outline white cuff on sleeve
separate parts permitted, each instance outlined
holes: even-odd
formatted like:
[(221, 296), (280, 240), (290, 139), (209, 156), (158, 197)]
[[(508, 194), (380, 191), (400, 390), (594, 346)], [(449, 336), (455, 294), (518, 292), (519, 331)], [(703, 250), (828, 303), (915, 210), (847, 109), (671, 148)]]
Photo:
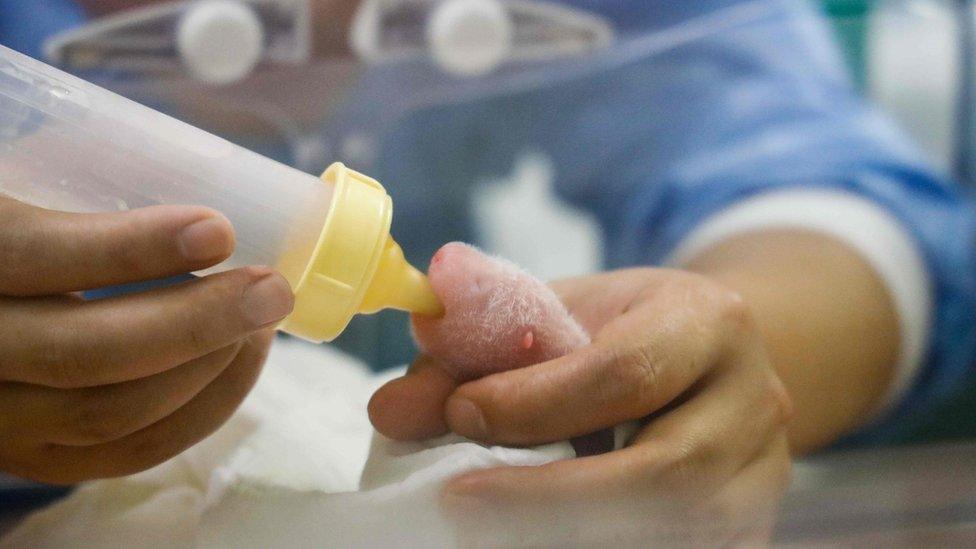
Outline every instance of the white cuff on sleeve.
[(704, 221), (678, 246), (667, 263), (673, 266), (685, 265), (707, 248), (734, 235), (770, 228), (796, 228), (820, 232), (838, 239), (860, 253), (883, 280), (892, 298), (899, 320), (901, 343), (893, 380), (875, 413), (875, 417), (882, 415), (896, 405), (911, 386), (920, 368), (926, 349), (931, 322), (932, 300), (930, 281), (925, 262), (912, 236), (896, 218), (876, 204), (858, 196), (840, 191), (797, 189), (788, 189), (756, 196), (733, 205)]

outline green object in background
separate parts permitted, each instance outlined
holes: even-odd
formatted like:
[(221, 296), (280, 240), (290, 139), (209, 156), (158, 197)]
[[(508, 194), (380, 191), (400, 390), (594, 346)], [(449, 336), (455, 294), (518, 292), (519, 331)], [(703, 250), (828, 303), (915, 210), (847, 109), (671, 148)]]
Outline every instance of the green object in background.
[[(866, 45), (868, 17), (873, 7), (879, 4), (882, 0), (821, 0), (821, 5), (825, 14), (829, 17), (858, 88), (864, 92), (867, 80)], [(917, 425), (897, 441), (901, 443), (930, 443), (949, 440), (970, 439), (976, 436), (976, 382), (971, 382), (965, 389), (934, 411), (924, 423)]]
[(921, 426), (916, 436), (910, 437), (907, 441), (913, 443), (928, 443), (948, 440), (971, 439), (976, 437), (976, 382), (973, 382), (961, 393), (937, 409), (927, 423)]
[(861, 91), (865, 89), (867, 75), (865, 50), (868, 16), (873, 2), (869, 0), (822, 0), (823, 9), (830, 19), (837, 35), (855, 82)]

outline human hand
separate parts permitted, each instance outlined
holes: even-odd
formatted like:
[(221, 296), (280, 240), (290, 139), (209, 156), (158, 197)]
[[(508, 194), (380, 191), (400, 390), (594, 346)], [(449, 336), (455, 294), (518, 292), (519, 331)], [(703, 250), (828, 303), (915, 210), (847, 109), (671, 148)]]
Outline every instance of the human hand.
[(481, 532), (481, 540), (502, 528), (524, 543), (571, 544), (671, 542), (733, 542), (766, 538), (778, 501), (788, 482), (791, 462), (784, 427), (791, 413), (790, 400), (772, 368), (746, 306), (735, 294), (701, 276), (676, 271), (635, 269), (564, 281), (553, 285), (565, 304), (593, 337), (593, 342), (562, 358), (460, 384), (433, 357), (420, 357), (405, 377), (390, 383), (375, 395), (369, 410), (378, 430), (396, 439), (425, 438), (451, 430), (473, 439), (509, 445), (529, 445), (569, 439), (631, 420), (643, 420), (643, 426), (624, 449), (603, 455), (553, 463), (542, 467), (512, 467), (472, 472), (451, 481), (444, 490), (444, 505), (460, 519), (464, 532)]
[(162, 462), (210, 434), (231, 415), (256, 380), (272, 338), (271, 327), (290, 312), (294, 300), (286, 280), (267, 267), (248, 267), (138, 294), (88, 301), (71, 292), (169, 276), (204, 269), (229, 257), (234, 245), (233, 229), (224, 217), (203, 207), (160, 206), (113, 214), (69, 214), (36, 208), (0, 196), (0, 441), (0, 470), (42, 482), (63, 483), (130, 474)]

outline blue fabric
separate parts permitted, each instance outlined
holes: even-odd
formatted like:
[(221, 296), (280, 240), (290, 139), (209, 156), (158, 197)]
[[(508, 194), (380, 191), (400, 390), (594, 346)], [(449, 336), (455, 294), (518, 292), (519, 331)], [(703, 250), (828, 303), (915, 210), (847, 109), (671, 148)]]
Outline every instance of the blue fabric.
[[(607, 68), (561, 85), (477, 102), (440, 106), (413, 113), (384, 133), (376, 166), (352, 166), (367, 170), (386, 184), (397, 206), (393, 229), (411, 260), (423, 264), (441, 243), (455, 239), (478, 241), (468, 215), (474, 188), (488, 176), (506, 174), (518, 154), (528, 148), (543, 151), (554, 160), (559, 194), (595, 214), (606, 236), (607, 268), (660, 263), (701, 221), (744, 198), (787, 187), (822, 187), (856, 193), (886, 208), (912, 232), (925, 256), (936, 296), (935, 323), (923, 370), (907, 397), (890, 416), (851, 439), (858, 443), (900, 440), (931, 418), (931, 411), (973, 381), (976, 350), (976, 216), (952, 182), (932, 169), (895, 127), (858, 98), (824, 22), (810, 5), (799, 0), (677, 2), (669, 0), (565, 0), (569, 4), (603, 13), (624, 33), (670, 26), (729, 6), (750, 4), (760, 14), (751, 20), (704, 34), (668, 52)], [(63, 15), (43, 17), (37, 3), (0, 0), (0, 42), (29, 49), (40, 43), (28, 34), (50, 32), (75, 17), (67, 2), (49, 2), (64, 9)], [(395, 364), (411, 358), (405, 316), (389, 313), (356, 320), (345, 336), (386, 355), (370, 357), (374, 363)], [(326, 142), (344, 127), (369, 127), (380, 106), (396, 103), (401, 87), (367, 75), (359, 100), (322, 130)], [(30, 30), (12, 21), (31, 20)]]
[(76, 26), (85, 20), (85, 15), (81, 8), (72, 0), (0, 0), (0, 44), (35, 58), (41, 59), (43, 42), (49, 36)]
[[(708, 35), (669, 52), (548, 89), (466, 105), (435, 108), (414, 115), (386, 138), (376, 175), (388, 184), (398, 209), (394, 229), (415, 261), (424, 262), (441, 241), (478, 238), (466, 219), (471, 187), (488, 176), (506, 173), (516, 153), (526, 147), (542, 150), (555, 160), (557, 190), (568, 200), (598, 216), (606, 237), (608, 268), (659, 263), (703, 220), (738, 201), (760, 193), (791, 187), (820, 187), (856, 193), (886, 208), (911, 231), (926, 258), (937, 298), (932, 340), (919, 381), (892, 415), (852, 439), (860, 444), (901, 439), (925, 421), (932, 409), (964, 388), (974, 377), (976, 286), (976, 217), (953, 182), (935, 172), (895, 126), (859, 99), (823, 19), (810, 5), (800, 1), (774, 0), (762, 3), (764, 15), (751, 22)], [(629, 9), (636, 15), (663, 5), (674, 12), (697, 2), (599, 2), (609, 11)], [(700, 4), (687, 9), (701, 15)]]

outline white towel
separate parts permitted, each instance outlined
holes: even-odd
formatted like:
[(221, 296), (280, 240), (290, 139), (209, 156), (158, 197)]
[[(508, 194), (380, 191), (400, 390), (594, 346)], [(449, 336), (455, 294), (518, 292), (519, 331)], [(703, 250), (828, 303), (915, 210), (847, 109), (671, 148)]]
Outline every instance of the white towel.
[(374, 434), (366, 415), (366, 402), (373, 391), (397, 372), (377, 377), (353, 359), (329, 347), (315, 346), (293, 339), (280, 339), (274, 346), (262, 377), (237, 414), (213, 436), (173, 459), (149, 471), (131, 477), (87, 483), (68, 498), (32, 516), (0, 543), (4, 547), (191, 547), (317, 547), (328, 546), (355, 547), (397, 546), (401, 548), (455, 545), (454, 525), (438, 509), (438, 493), (445, 480), (465, 471), (504, 465), (535, 465), (574, 456), (568, 442), (532, 449), (490, 448), (453, 436), (417, 443), (394, 442)]

